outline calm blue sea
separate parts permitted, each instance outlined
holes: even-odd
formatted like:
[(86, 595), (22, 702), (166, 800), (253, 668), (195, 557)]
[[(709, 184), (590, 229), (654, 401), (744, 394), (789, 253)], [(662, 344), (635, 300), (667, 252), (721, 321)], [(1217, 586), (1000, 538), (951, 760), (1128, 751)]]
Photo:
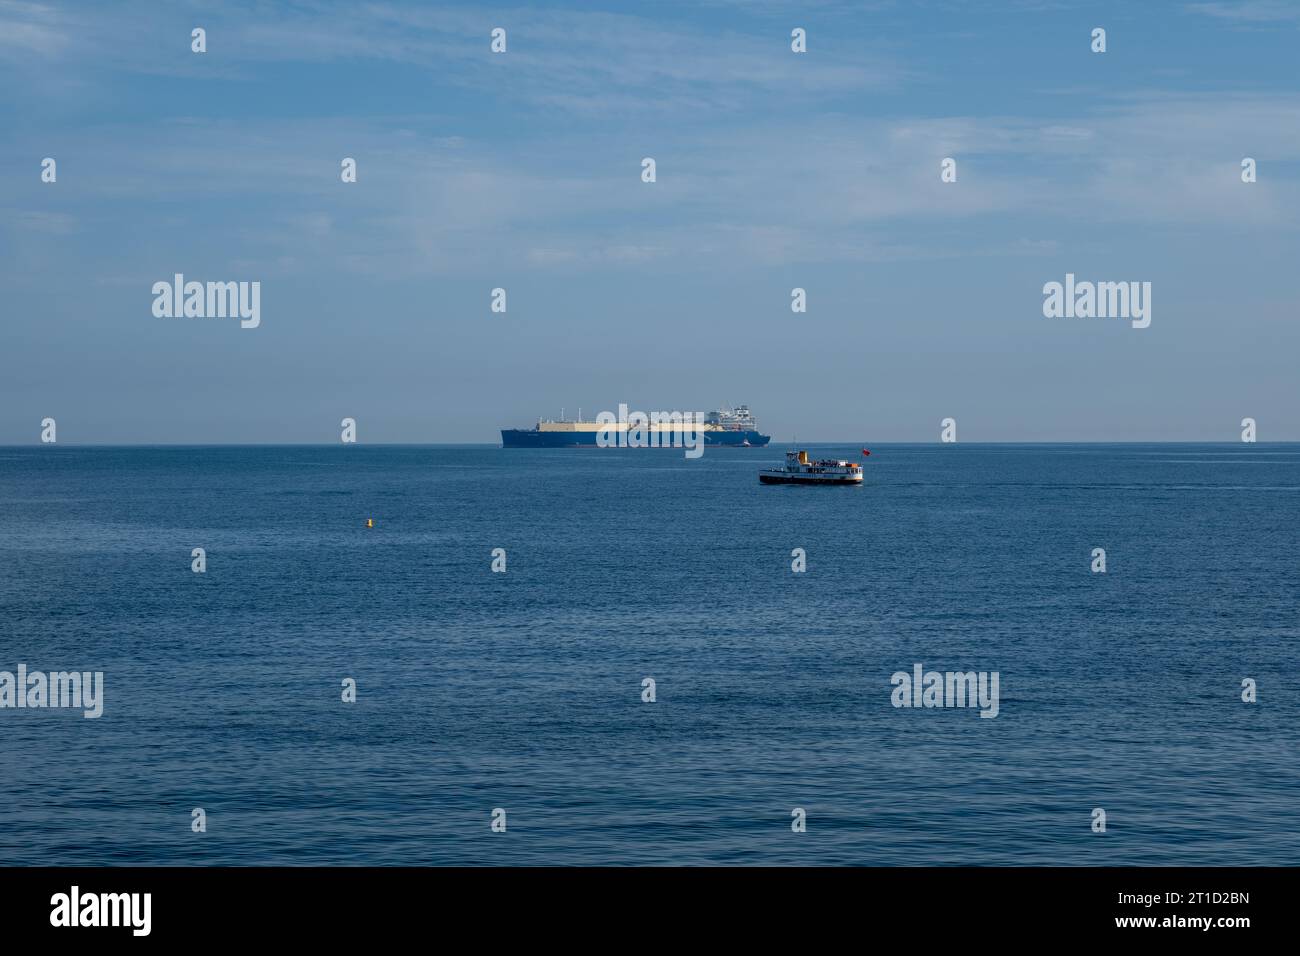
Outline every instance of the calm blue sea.
[[(105, 715), (89, 721), (73, 710), (0, 710), (0, 864), (1294, 864), (1300, 861), (1300, 539), (1300, 445), (874, 446), (863, 488), (766, 487), (755, 479), (785, 448), (710, 450), (696, 462), (675, 451), (333, 446), (0, 449), (0, 670), (103, 670)], [(891, 707), (891, 673), (925, 669), (1000, 672), (1000, 713)], [(1092, 548), (1107, 550), (1107, 574), (1090, 573)], [(1241, 702), (1242, 678), (1257, 680), (1259, 703)], [(207, 549), (207, 573), (191, 573), (192, 548)], [(507, 573), (490, 572), (492, 549), (507, 549)], [(206, 809), (208, 832), (191, 833), (192, 808)], [(790, 831), (793, 807), (806, 808), (807, 833)], [(340, 701), (343, 678), (358, 681), (356, 704)], [(806, 549), (807, 572), (791, 573), (792, 549)], [(641, 702), (641, 680), (657, 680), (657, 702)], [(489, 829), (496, 807), (507, 810), (507, 832)], [(1090, 829), (1095, 807), (1107, 811), (1107, 833)], [(817, 452), (856, 456), (858, 447), (822, 446)]]

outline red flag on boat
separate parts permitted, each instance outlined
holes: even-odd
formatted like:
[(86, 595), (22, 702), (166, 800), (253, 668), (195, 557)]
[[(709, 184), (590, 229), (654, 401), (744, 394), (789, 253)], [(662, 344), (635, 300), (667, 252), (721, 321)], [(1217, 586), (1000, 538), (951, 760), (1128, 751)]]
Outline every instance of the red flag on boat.
[(866, 457), (870, 455), (871, 453), (868, 449), (864, 448), (862, 450), (862, 456)]

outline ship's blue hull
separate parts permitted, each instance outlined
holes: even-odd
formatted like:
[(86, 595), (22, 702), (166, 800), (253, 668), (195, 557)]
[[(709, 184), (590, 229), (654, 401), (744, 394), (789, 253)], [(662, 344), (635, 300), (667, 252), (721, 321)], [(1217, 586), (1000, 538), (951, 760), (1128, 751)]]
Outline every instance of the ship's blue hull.
[[(501, 433), (503, 448), (541, 448), (596, 447), (597, 432), (545, 432), (532, 429), (503, 429)], [(763, 447), (769, 443), (770, 437), (753, 430), (739, 431), (724, 431), (703, 431), (705, 446), (743, 446), (747, 443), (753, 447)]]

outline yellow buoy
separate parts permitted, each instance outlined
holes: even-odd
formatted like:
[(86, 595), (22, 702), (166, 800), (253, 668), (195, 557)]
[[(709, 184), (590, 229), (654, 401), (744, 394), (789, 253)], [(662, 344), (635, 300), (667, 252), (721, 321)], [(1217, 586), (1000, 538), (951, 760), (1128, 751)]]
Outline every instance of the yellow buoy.
[(368, 518), (366, 522), (367, 528), (373, 528), (374, 524), (373, 519)]

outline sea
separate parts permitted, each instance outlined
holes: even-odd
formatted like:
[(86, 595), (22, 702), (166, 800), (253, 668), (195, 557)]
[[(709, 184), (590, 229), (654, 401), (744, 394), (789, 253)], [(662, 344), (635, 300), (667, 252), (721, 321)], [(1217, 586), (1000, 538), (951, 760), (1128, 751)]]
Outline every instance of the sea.
[[(814, 455), (862, 461), (862, 487), (760, 486), (756, 472), (779, 463), (786, 447), (711, 449), (695, 461), (672, 449), (505, 450), (494, 446), (0, 447), (0, 670), (103, 672), (103, 716), (88, 720), (78, 708), (0, 708), (0, 863), (78, 865), (1294, 865), (1300, 858), (1300, 445), (1284, 444), (957, 445), (811, 446)], [(924, 670), (999, 674), (998, 716), (970, 707), (896, 707), (894, 674)]]

